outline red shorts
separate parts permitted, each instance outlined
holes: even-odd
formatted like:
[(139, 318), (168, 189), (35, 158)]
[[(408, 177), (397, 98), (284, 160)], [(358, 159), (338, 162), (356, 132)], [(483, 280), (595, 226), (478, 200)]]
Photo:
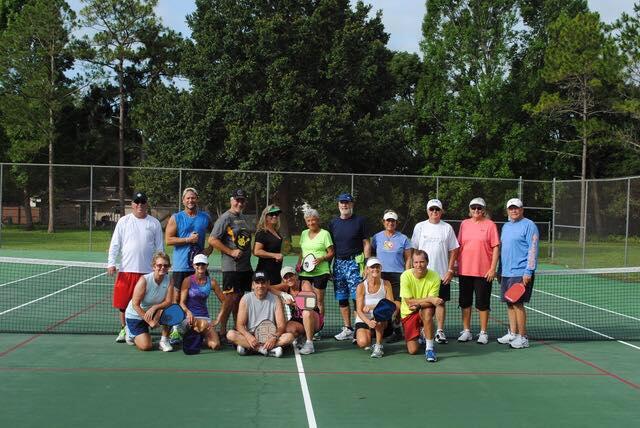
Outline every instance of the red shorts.
[(404, 331), (405, 341), (415, 340), (419, 337), (421, 328), (423, 325), (421, 317), (419, 312), (415, 312), (401, 319)]
[(114, 286), (113, 301), (113, 307), (124, 311), (132, 297), (135, 286), (140, 277), (144, 275), (140, 273), (124, 272), (118, 272)]

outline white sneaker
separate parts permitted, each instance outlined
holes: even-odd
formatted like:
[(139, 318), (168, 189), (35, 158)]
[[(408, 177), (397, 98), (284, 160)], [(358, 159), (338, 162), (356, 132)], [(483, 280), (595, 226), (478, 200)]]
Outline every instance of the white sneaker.
[(488, 334), (486, 333), (487, 332), (481, 331), (478, 336), (477, 343), (479, 344), (486, 345), (488, 342)]
[(354, 334), (353, 329), (349, 327), (343, 326), (342, 331), (334, 336), (335, 339), (339, 341), (349, 340), (353, 340)]
[(258, 354), (259, 353), (265, 356), (268, 356), (268, 352), (264, 347), (260, 347), (258, 350)]
[(159, 345), (159, 349), (163, 351), (164, 352), (169, 352), (173, 351), (173, 348), (167, 338), (164, 338), (160, 340)]
[(128, 335), (127, 334), (125, 340), (127, 345), (131, 345), (131, 346), (135, 345), (135, 343), (134, 338)]
[(122, 327), (115, 341), (117, 343), (124, 343), (126, 340), (126, 331), (125, 327)]
[(474, 338), (473, 337), (472, 333), (468, 330), (464, 330), (460, 332), (460, 335), (457, 340), (459, 341), (457, 342), (465, 342), (470, 341)]
[(374, 344), (372, 348), (372, 352), (370, 356), (372, 358), (381, 358), (384, 354), (383, 344)]
[(516, 335), (515, 339), (510, 342), (509, 345), (512, 348), (517, 349), (528, 348), (529, 346), (529, 342), (527, 337), (526, 336)]
[(245, 348), (239, 345), (237, 345), (236, 349), (238, 354), (243, 356), (248, 354)]
[(318, 341), (322, 339), (321, 333), (320, 332), (316, 332), (313, 336), (313, 341)]
[(512, 333), (512, 332), (508, 330), (507, 334), (497, 339), (497, 342), (501, 344), (508, 344), (516, 338), (516, 335)]
[(279, 347), (275, 347), (268, 352), (268, 356), (273, 356), (271, 357), (279, 358), (282, 356), (283, 352), (283, 351), (282, 347), (278, 346)]
[(449, 342), (448, 341), (444, 332), (445, 331), (439, 330), (437, 330), (435, 337), (435, 341), (439, 344), (446, 344)]
[(312, 341), (306, 341), (299, 351), (300, 354), (305, 355), (311, 354), (315, 352), (314, 345)]

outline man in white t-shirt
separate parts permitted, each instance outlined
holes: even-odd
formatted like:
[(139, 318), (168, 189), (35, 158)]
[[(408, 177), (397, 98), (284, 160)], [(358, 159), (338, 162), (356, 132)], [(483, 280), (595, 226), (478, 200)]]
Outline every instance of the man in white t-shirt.
[(111, 241), (108, 255), (107, 272), (109, 276), (113, 276), (116, 271), (116, 259), (120, 257), (120, 266), (114, 286), (113, 305), (118, 310), (121, 324), (121, 329), (115, 342), (121, 343), (127, 340), (125, 328), (125, 318), (124, 313), (131, 298), (138, 279), (143, 275), (152, 271), (151, 265), (153, 254), (158, 251), (163, 251), (163, 234), (160, 222), (155, 218), (147, 214), (147, 195), (142, 192), (137, 192), (133, 195), (131, 205), (132, 213), (125, 215), (118, 220)]
[(454, 268), (458, 252), (459, 245), (452, 227), (447, 223), (441, 220), (444, 212), (442, 202), (437, 199), (432, 199), (427, 202), (428, 219), (415, 225), (411, 241), (414, 249), (423, 250), (428, 254), (428, 269), (437, 272), (441, 279), (439, 296), (443, 301), (436, 308), (437, 331), (435, 337), (436, 342), (443, 344), (447, 343), (444, 327), (446, 315), (445, 303), (450, 300), (450, 282), (453, 277)]

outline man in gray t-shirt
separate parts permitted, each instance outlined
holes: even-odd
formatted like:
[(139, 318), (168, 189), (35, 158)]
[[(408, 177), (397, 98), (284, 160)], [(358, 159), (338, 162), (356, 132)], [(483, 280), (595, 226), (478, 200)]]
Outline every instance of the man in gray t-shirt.
[(215, 223), (208, 242), (214, 248), (220, 251), (222, 255), (223, 289), (225, 296), (219, 315), (220, 323), (220, 337), (225, 337), (227, 321), (230, 314), (233, 310), (234, 318), (237, 322), (238, 303), (244, 293), (251, 290), (252, 271), (250, 262), (251, 252), (251, 233), (246, 217), (242, 214), (246, 201), (246, 193), (241, 189), (235, 189), (232, 194), (230, 200), (230, 209), (219, 217)]

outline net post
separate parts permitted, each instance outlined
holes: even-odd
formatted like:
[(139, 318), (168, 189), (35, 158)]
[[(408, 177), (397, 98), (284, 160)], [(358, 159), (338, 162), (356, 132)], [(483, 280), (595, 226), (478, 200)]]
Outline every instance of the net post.
[(587, 221), (588, 199), (589, 185), (589, 181), (585, 180), (584, 185), (585, 185), (584, 200), (584, 211), (582, 214), (584, 219), (584, 223), (582, 225), (582, 234), (583, 238), (582, 243), (582, 268), (584, 269), (586, 266), (586, 243)]
[(92, 228), (94, 220), (93, 205), (93, 165), (90, 165), (90, 175), (89, 198), (89, 252), (93, 251), (92, 250)]
[(270, 193), (270, 173), (271, 172), (267, 171), (266, 178), (266, 202), (265, 206), (267, 206), (269, 205)]
[(552, 183), (552, 214), (550, 234), (551, 240), (551, 261), (553, 262), (555, 258), (555, 226), (556, 204), (556, 179), (554, 176)]
[(629, 177), (627, 180), (627, 189), (626, 212), (626, 218), (625, 235), (624, 258), (624, 266), (627, 267), (628, 265), (628, 245), (629, 231), (630, 209), (630, 198), (631, 180)]

